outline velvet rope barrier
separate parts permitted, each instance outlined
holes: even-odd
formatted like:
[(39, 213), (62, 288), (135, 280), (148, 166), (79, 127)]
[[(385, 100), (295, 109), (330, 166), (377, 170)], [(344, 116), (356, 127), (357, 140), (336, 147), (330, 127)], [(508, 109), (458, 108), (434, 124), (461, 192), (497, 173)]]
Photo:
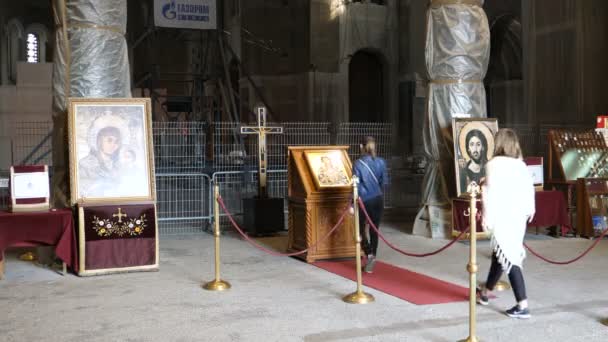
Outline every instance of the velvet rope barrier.
[(377, 232), (380, 238), (392, 249), (404, 255), (412, 257), (426, 257), (435, 255), (440, 253), (450, 247), (456, 242), (462, 238), (469, 230), (468, 228), (460, 233), (456, 238), (451, 241), (446, 245), (435, 251), (429, 253), (425, 253), (419, 254), (407, 252), (395, 246), (388, 241), (374, 224), (369, 216), (364, 205), (363, 201), (359, 198), (359, 206), (362, 210), (365, 216), (367, 221), (372, 229)]
[(555, 261), (542, 256), (533, 250), (524, 242), (524, 245), (528, 251), (535, 256), (548, 263), (558, 265), (567, 265), (575, 262), (579, 260), (589, 253), (592, 249), (596, 247), (597, 245), (603, 238), (608, 232), (608, 228), (601, 233), (601, 234), (591, 245), (590, 247), (585, 250), (582, 254), (575, 258), (567, 261)]
[(224, 212), (228, 217), (233, 226), (245, 240), (251, 244), (255, 247), (271, 255), (278, 256), (295, 256), (303, 254), (307, 252), (308, 250), (316, 248), (319, 244), (323, 242), (337, 230), (341, 225), (348, 211), (348, 207), (346, 208), (336, 224), (323, 238), (307, 248), (301, 251), (290, 253), (282, 253), (270, 250), (262, 246), (254, 241), (241, 229), (232, 216), (226, 207), (222, 197), (220, 195), (217, 200), (221, 207)]

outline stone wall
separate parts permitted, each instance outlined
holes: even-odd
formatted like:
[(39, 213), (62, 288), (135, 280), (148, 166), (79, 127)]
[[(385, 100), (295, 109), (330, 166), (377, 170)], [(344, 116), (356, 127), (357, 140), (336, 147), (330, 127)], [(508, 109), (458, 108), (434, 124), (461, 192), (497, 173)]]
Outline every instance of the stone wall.
[(426, 15), (427, 5), (426, 1), (408, 0), (398, 1), (399, 31), (398, 37), (399, 41), (399, 88), (403, 91), (399, 91), (399, 100), (401, 104), (398, 109), (399, 115), (399, 131), (402, 142), (402, 146), (406, 146), (406, 152), (418, 154), (423, 153), (423, 140), (422, 136), (424, 119), (426, 114), (427, 83), (428, 77), (425, 62), (425, 49)]
[[(4, 169), (14, 163), (19, 163), (44, 136), (51, 131), (52, 111), (52, 63), (33, 63), (20, 62), (17, 66), (17, 85), (0, 85), (0, 139), (4, 146), (0, 150), (0, 170)], [(31, 148), (25, 149), (25, 144)], [(5, 145), (9, 143), (10, 149)]]
[(594, 127), (596, 115), (608, 112), (608, 96), (606, 96), (606, 79), (608, 79), (608, 64), (605, 59), (608, 48), (608, 2), (597, 0), (580, 1), (572, 0), (541, 0), (532, 2), (524, 1), (524, 33), (527, 41), (524, 45), (524, 72), (525, 86), (524, 90), (528, 124), (582, 124)]

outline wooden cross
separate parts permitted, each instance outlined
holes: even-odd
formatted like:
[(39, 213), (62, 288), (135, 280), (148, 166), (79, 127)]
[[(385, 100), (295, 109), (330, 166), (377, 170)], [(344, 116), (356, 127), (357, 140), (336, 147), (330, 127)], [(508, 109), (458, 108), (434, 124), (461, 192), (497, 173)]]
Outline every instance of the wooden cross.
[(257, 109), (257, 116), (258, 126), (241, 126), (241, 134), (258, 134), (258, 182), (259, 190), (258, 194), (259, 198), (268, 198), (267, 189), (267, 149), (266, 134), (283, 134), (283, 127), (266, 127), (266, 108), (262, 106)]
[(116, 214), (111, 215), (114, 217), (118, 217), (118, 223), (122, 223), (122, 217), (126, 217), (127, 215), (128, 214), (123, 214), (120, 207), (118, 209), (118, 213)]

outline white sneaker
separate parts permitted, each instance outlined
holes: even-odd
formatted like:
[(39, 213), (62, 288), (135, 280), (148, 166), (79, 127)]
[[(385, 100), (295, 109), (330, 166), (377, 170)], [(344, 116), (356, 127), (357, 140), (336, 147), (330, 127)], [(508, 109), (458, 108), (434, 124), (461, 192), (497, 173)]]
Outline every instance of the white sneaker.
[(505, 312), (509, 317), (523, 319), (527, 319), (531, 317), (531, 316), (530, 312), (528, 308), (520, 309), (519, 305), (515, 305), (514, 307), (510, 309), (505, 311)]
[(372, 273), (373, 271), (374, 265), (375, 267), (376, 257), (373, 255), (368, 255), (367, 262), (366, 267), (365, 265), (364, 271), (367, 273)]

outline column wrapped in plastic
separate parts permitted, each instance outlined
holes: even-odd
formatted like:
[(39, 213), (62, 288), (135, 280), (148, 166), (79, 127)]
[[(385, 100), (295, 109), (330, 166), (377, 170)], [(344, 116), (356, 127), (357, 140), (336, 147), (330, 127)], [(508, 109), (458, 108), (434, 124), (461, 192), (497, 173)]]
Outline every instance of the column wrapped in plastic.
[(490, 34), (486, 14), (480, 6), (461, 4), (431, 5), (427, 13), (426, 64), (430, 80), (428, 94), (427, 110), (423, 135), (426, 153), (429, 160), (429, 165), (423, 182), (422, 207), (416, 219), (413, 233), (441, 238), (449, 236), (451, 232), (451, 207), (450, 198), (456, 195), (454, 156), (452, 133), (452, 117), (486, 117), (486, 103), (485, 90), (482, 81), (487, 70), (490, 50)]
[[(125, 37), (127, 20), (127, 0), (53, 0), (56, 27), (53, 78), (53, 105), (54, 119), (53, 164), (55, 172), (53, 180), (54, 204), (58, 206), (66, 205), (67, 192), (67, 137), (66, 133), (67, 119), (67, 97), (93, 97), (98, 98), (121, 97), (131, 97), (131, 85), (127, 45)], [(63, 31), (67, 21), (67, 37)], [(65, 86), (68, 79), (70, 84)]]
[(53, 115), (57, 116), (66, 111), (65, 95), (66, 91), (66, 62), (67, 55), (66, 48), (66, 39), (63, 27), (65, 21), (63, 9), (63, 0), (53, 0), (53, 8), (55, 28), (55, 43), (53, 59), (53, 75), (52, 80), (53, 84)]
[[(125, 37), (127, 20), (127, 7), (126, 0), (72, 0), (67, 2), (67, 13), (70, 53), (69, 63), (70, 97), (131, 97), (129, 63), (127, 45)], [(63, 68), (56, 64), (54, 81), (57, 109), (65, 109), (65, 102), (64, 79), (65, 75), (56, 75), (66, 72), (64, 55)], [(58, 41), (58, 46), (63, 43)]]

